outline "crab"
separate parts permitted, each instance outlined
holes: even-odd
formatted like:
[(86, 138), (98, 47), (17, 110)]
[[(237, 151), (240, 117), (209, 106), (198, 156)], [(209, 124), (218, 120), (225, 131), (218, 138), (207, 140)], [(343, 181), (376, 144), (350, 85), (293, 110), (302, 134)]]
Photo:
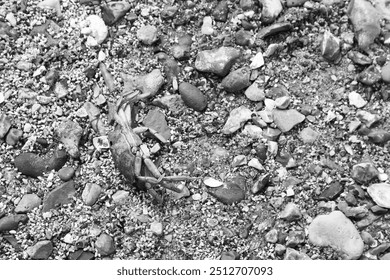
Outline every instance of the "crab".
[[(114, 119), (118, 125), (114, 131), (108, 135), (111, 145), (111, 150), (114, 162), (119, 171), (127, 180), (130, 184), (139, 183), (144, 184), (148, 193), (161, 204), (163, 200), (153, 187), (158, 185), (166, 189), (180, 193), (182, 189), (169, 183), (175, 181), (184, 181), (196, 179), (196, 178), (185, 176), (165, 176), (160, 173), (158, 169), (142, 148), (142, 141), (139, 135), (148, 132), (161, 142), (165, 143), (169, 142), (159, 133), (153, 129), (145, 127), (138, 127), (132, 128), (134, 113), (133, 107), (135, 102), (145, 97), (137, 93), (133, 93), (121, 98), (117, 101)], [(150, 173), (150, 176), (145, 175)]]

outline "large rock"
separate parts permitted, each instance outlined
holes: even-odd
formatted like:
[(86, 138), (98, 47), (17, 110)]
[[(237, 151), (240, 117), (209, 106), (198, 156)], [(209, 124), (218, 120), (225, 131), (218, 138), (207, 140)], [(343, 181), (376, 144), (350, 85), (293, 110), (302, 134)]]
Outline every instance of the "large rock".
[(294, 109), (284, 110), (279, 110), (275, 109), (277, 110), (273, 110), (273, 117), (275, 125), (283, 132), (287, 132), (291, 130), (293, 127), (302, 122), (305, 120), (305, 116)]
[(80, 157), (79, 147), (78, 149), (79, 144), (83, 131), (83, 130), (79, 124), (75, 122), (70, 120), (66, 120), (61, 123), (56, 130), (56, 134), (58, 135), (60, 141), (64, 144), (65, 148), (71, 157), (76, 158)]
[(44, 241), (39, 241), (34, 245), (28, 248), (26, 252), (32, 258), (30, 259), (39, 260), (44, 260), (48, 259), (50, 255), (51, 255), (53, 250), (53, 246), (52, 242), (47, 240), (42, 240)]
[(231, 134), (233, 133), (242, 127), (247, 121), (251, 119), (252, 111), (247, 108), (243, 106), (241, 106), (237, 108), (232, 110), (229, 116), (227, 121), (224, 126), (222, 130), (222, 133), (227, 134)]
[(195, 86), (189, 83), (185, 82), (184, 82), (179, 85), (179, 91), (184, 103), (187, 106), (193, 109), (193, 110), (201, 112), (202, 111), (206, 108), (207, 104), (207, 99), (199, 89)]
[(319, 215), (313, 220), (308, 229), (309, 241), (314, 244), (322, 247), (329, 246), (341, 253), (342, 257), (346, 259), (358, 259), (363, 253), (364, 244), (357, 230), (351, 221), (340, 211), (335, 211), (327, 215)]
[(386, 183), (377, 183), (379, 184), (374, 184), (368, 187), (367, 191), (371, 197), (375, 202), (378, 205), (385, 208), (390, 208), (390, 184)]
[(54, 153), (50, 153), (42, 157), (34, 153), (28, 153), (30, 152), (23, 153), (18, 156), (14, 159), (14, 164), (18, 171), (27, 176), (35, 177), (42, 176), (46, 172), (53, 170), (59, 170), (64, 166), (67, 161), (68, 157), (64, 150), (55, 150)]
[(76, 192), (74, 184), (74, 181), (71, 180), (62, 184), (62, 185), (49, 192), (45, 197), (43, 203), (43, 207), (42, 212), (47, 212), (55, 208), (59, 205), (69, 204), (74, 200), (72, 199)]
[(352, 0), (349, 5), (347, 12), (350, 19), (353, 25), (355, 33), (355, 36), (358, 42), (359, 47), (364, 50), (367, 50), (369, 47), (379, 35), (381, 31), (380, 24), (380, 15), (369, 0)]
[(250, 86), (250, 71), (249, 69), (244, 67), (236, 70), (228, 74), (222, 81), (221, 85), (227, 92), (234, 93), (239, 93), (243, 90)]
[(220, 76), (226, 76), (230, 70), (230, 69), (236, 60), (241, 54), (240, 50), (230, 47), (221, 47), (217, 49), (201, 51), (197, 56), (195, 63), (195, 67), (198, 71), (212, 73), (216, 74)]

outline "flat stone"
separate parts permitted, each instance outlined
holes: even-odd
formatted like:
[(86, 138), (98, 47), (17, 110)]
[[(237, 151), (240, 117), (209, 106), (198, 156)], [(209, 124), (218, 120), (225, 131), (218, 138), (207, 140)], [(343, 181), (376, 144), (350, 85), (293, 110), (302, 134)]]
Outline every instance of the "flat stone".
[(264, 175), (263, 175), (258, 179), (257, 180), (251, 188), (251, 193), (253, 194), (257, 194), (265, 191), (269, 184), (270, 180), (270, 174), (268, 173)]
[(294, 109), (284, 110), (280, 110), (277, 109), (273, 110), (273, 117), (275, 125), (283, 132), (287, 132), (291, 130), (293, 127), (302, 122), (305, 120), (305, 116)]
[(235, 132), (241, 128), (247, 121), (251, 119), (252, 115), (252, 111), (247, 108), (243, 106), (241, 106), (231, 111), (227, 120), (222, 130), (222, 133), (227, 134), (231, 134)]
[(384, 65), (381, 70), (381, 74), (382, 80), (386, 83), (390, 83), (390, 63), (388, 63)]
[(68, 181), (51, 191), (44, 197), (42, 212), (44, 213), (50, 211), (50, 210), (55, 208), (59, 205), (69, 204), (74, 200), (72, 199), (76, 192), (75, 188), (74, 183), (73, 181)]
[(307, 254), (303, 253), (291, 248), (287, 248), (286, 251), (285, 255), (284, 260), (311, 260), (311, 259)]
[(227, 183), (223, 186), (218, 188), (208, 189), (209, 193), (219, 201), (224, 204), (228, 205), (242, 201), (245, 197), (245, 193), (243, 189), (238, 186), (237, 184), (233, 183), (229, 182), (231, 183)]
[(112, 237), (105, 233), (102, 233), (97, 239), (95, 243), (95, 247), (100, 255), (103, 256), (107, 256), (113, 254), (116, 250), (114, 241)]
[(70, 156), (74, 158), (78, 158), (80, 155), (79, 149), (78, 148), (79, 144), (83, 131), (83, 130), (78, 123), (70, 120), (65, 120), (59, 125), (55, 131), (59, 138), (59, 142), (60, 140), (64, 145), (66, 149)]
[(290, 222), (298, 220), (302, 218), (302, 215), (300, 210), (298, 206), (295, 204), (291, 202), (287, 204), (284, 209), (279, 215), (280, 218)]
[(53, 245), (51, 241), (47, 240), (41, 240), (43, 241), (39, 241), (34, 245), (30, 247), (26, 250), (27, 254), (34, 260), (45, 260), (49, 258), (52, 253), (53, 249)]
[(19, 202), (17, 206), (15, 208), (15, 213), (27, 213), (31, 211), (33, 209), (40, 206), (41, 202), (41, 198), (39, 197), (35, 194), (25, 194)]
[(367, 101), (363, 99), (363, 97), (358, 93), (354, 91), (349, 93), (349, 104), (356, 107), (357, 108), (363, 108), (367, 103)]
[(167, 141), (170, 140), (171, 136), (170, 128), (168, 126), (165, 116), (165, 114), (158, 109), (151, 109), (146, 116), (143, 121), (143, 124), (147, 127), (156, 131), (166, 139)]
[(390, 208), (390, 184), (384, 183), (377, 183), (379, 184), (374, 184), (368, 187), (367, 191), (371, 197), (375, 202), (378, 205), (385, 208)]
[(319, 200), (324, 200), (326, 201), (331, 200), (335, 200), (344, 190), (344, 186), (338, 182), (333, 182), (335, 183), (332, 183), (322, 191), (320, 195), (318, 197)]
[(212, 73), (216, 74), (220, 76), (226, 76), (229, 72), (232, 66), (236, 60), (241, 54), (240, 50), (230, 47), (221, 47), (217, 49), (215, 49), (202, 51), (198, 53), (195, 63), (195, 67), (198, 71)]
[(311, 128), (310, 127), (306, 127), (300, 132), (300, 136), (303, 142), (306, 143), (314, 143), (317, 139), (319, 137), (319, 133)]
[(28, 221), (28, 216), (24, 214), (12, 214), (1, 218), (0, 221), (0, 233), (3, 232), (13, 230), (17, 230), (17, 229), (21, 223), (25, 225)]
[(341, 253), (343, 258), (348, 259), (357, 259), (363, 254), (364, 244), (357, 230), (351, 221), (340, 211), (334, 211), (328, 215), (319, 215), (313, 220), (308, 229), (309, 235), (309, 241), (315, 245), (323, 247), (329, 246)]
[(258, 139), (262, 138), (262, 130), (259, 126), (255, 125), (252, 125), (246, 124), (242, 132), (245, 135), (249, 137), (254, 139)]
[(276, 108), (284, 110), (285, 109), (287, 109), (291, 102), (291, 98), (288, 96), (282, 96), (284, 97), (280, 97), (275, 100), (275, 104)]
[(281, 134), (282, 133), (281, 130), (269, 127), (266, 128), (268, 129), (263, 130), (263, 137), (268, 140), (271, 141), (277, 141)]
[(276, 23), (269, 26), (265, 27), (258, 32), (257, 35), (258, 38), (263, 39), (269, 36), (270, 36), (283, 32), (288, 31), (292, 29), (292, 25), (290, 23), (286, 22), (282, 22), (280, 23)]
[[(348, 58), (350, 58), (355, 64), (364, 65), (362, 66), (371, 65), (373, 62), (373, 60), (367, 56), (359, 52), (355, 51), (350, 51), (348, 54)], [(383, 70), (383, 68), (381, 69)], [(383, 71), (381, 72), (383, 73)]]
[(102, 191), (102, 189), (99, 184), (93, 183), (87, 183), (84, 188), (83, 192), (82, 193), (82, 198), (84, 202), (87, 206), (91, 206), (95, 204), (99, 197)]
[(131, 6), (128, 2), (124, 1), (115, 1), (113, 2), (108, 3), (105, 5), (101, 6), (102, 13), (102, 17), (106, 25), (111, 26), (113, 25), (126, 15), (126, 13), (130, 10)]
[(34, 153), (28, 153), (30, 152), (23, 153), (18, 156), (14, 158), (14, 164), (18, 171), (27, 176), (35, 177), (42, 176), (43, 174), (52, 170), (58, 170), (64, 166), (67, 161), (68, 157), (64, 150), (56, 150), (52, 153), (50, 153), (42, 157)]
[(183, 111), (184, 111), (186, 106), (185, 105), (183, 100), (181, 96), (177, 94), (172, 94), (174, 95), (167, 95), (153, 100), (152, 104), (168, 110), (172, 113), (174, 114), (178, 114)]
[(247, 46), (250, 44), (253, 34), (252, 32), (242, 29), (235, 33), (235, 41), (236, 45), (243, 46)]
[(245, 91), (245, 95), (249, 100), (257, 102), (262, 101), (266, 98), (265, 97), (264, 89), (260, 87), (260, 86), (258, 83), (254, 82), (253, 84), (248, 87)]
[(351, 174), (352, 179), (361, 184), (367, 184), (377, 177), (379, 173), (378, 171), (373, 164), (368, 162), (363, 162), (365, 163), (360, 163), (353, 166)]
[(179, 91), (184, 104), (196, 111), (202, 112), (207, 106), (207, 99), (205, 95), (200, 91), (200, 89), (193, 85), (189, 83), (184, 82), (179, 85)]
[(386, 144), (389, 140), (390, 142), (390, 132), (387, 131), (382, 129), (377, 129), (370, 131), (368, 135), (367, 136), (371, 142), (375, 143), (376, 144), (381, 145)]
[(4, 114), (1, 114), (0, 112), (0, 139), (5, 137), (9, 130), (10, 130), (11, 126), (11, 118)]
[(150, 25), (146, 25), (139, 28), (139, 29), (137, 32), (137, 37), (143, 44), (147, 45), (151, 45), (158, 41), (159, 37), (159, 33), (157, 28), (154, 26)]
[(129, 191), (119, 190), (112, 195), (112, 199), (115, 204), (124, 204), (129, 197)]
[(239, 93), (243, 90), (250, 86), (250, 70), (244, 67), (231, 72), (222, 80), (221, 85), (227, 92), (234, 93)]
[(68, 85), (66, 81), (67, 80), (61, 80), (57, 82), (56, 81), (54, 88), (54, 92), (57, 98), (60, 99), (64, 98), (69, 94)]

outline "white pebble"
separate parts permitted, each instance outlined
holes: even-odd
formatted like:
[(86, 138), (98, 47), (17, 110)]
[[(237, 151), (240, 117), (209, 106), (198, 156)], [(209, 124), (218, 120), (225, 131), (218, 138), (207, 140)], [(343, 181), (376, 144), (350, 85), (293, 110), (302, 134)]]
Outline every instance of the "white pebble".
[(379, 181), (384, 182), (388, 180), (389, 176), (385, 173), (380, 173), (378, 176)]

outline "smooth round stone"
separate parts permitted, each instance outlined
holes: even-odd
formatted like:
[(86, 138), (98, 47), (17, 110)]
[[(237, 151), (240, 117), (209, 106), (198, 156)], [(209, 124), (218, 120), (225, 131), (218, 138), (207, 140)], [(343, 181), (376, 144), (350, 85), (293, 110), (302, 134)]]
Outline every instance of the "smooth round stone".
[(374, 184), (370, 186), (369, 186), (367, 190), (369, 194), (375, 202), (378, 205), (385, 208), (389, 208), (390, 210), (390, 184), (384, 183), (377, 183), (379, 184)]
[(381, 74), (382, 80), (386, 83), (390, 83), (390, 63), (387, 63), (387, 64), (383, 66), (381, 70)]
[(97, 239), (95, 243), (95, 246), (99, 253), (103, 256), (107, 256), (115, 252), (115, 246), (114, 241), (112, 237), (105, 233), (102, 233)]
[(102, 191), (102, 189), (98, 184), (94, 183), (87, 183), (84, 189), (82, 194), (82, 198), (85, 204), (89, 206), (91, 206), (96, 203)]
[(58, 175), (60, 179), (66, 182), (73, 178), (75, 171), (73, 167), (63, 167), (58, 171)]
[(137, 37), (140, 41), (146, 45), (151, 45), (155, 43), (158, 39), (158, 30), (156, 27), (149, 25), (145, 25), (147, 26), (142, 26), (137, 32)]
[(207, 99), (199, 89), (190, 83), (184, 82), (179, 85), (179, 91), (183, 101), (185, 105), (191, 108), (196, 111), (203, 111), (207, 106)]

